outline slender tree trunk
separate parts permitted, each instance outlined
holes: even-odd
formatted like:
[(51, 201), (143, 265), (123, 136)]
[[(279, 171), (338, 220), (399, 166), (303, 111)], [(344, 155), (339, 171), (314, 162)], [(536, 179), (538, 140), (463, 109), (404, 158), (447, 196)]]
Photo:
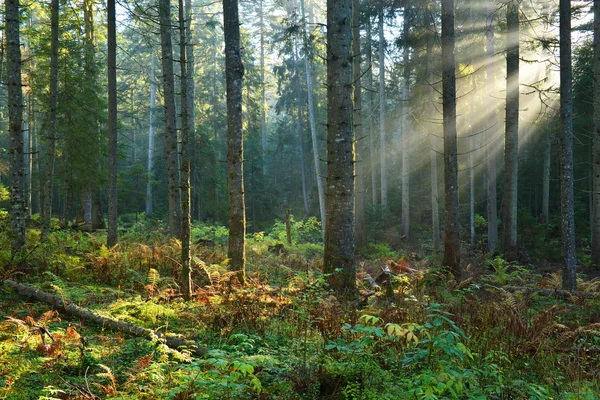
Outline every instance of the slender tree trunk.
[(305, 64), (307, 88), (309, 123), (311, 134), (313, 154), (319, 199), (320, 216), (321, 218), (323, 238), (325, 237), (326, 227), (325, 192), (323, 185), (323, 177), (321, 173), (321, 169), (315, 117), (314, 98), (312, 86), (312, 67), (309, 54), (308, 34), (307, 32), (305, 11), (304, 0), (300, 0), (302, 17), (303, 40), (305, 56)]
[(457, 278), (461, 276), (460, 257), (459, 217), (458, 208), (458, 176), (457, 153), (456, 106), (456, 86), (454, 46), (454, 0), (442, 0), (442, 70), (443, 104), (444, 155), (445, 201), (445, 214), (446, 218), (444, 248), (444, 265), (448, 266)]
[(560, 16), (560, 113), (561, 117), (560, 148), (561, 167), (560, 171), (561, 191), (561, 230), (563, 269), (562, 273), (563, 281), (563, 289), (572, 291), (576, 290), (576, 264), (574, 218), (573, 169), (573, 136), (572, 103), (571, 26), (571, 0), (560, 0), (559, 4)]
[(25, 209), (26, 215), (30, 217), (31, 215), (31, 198), (32, 200), (31, 191), (32, 188), (31, 183), (31, 135), (32, 126), (31, 115), (31, 106), (32, 96), (30, 92), (27, 97), (27, 114), (26, 125), (27, 127), (24, 131), (24, 141), (23, 160), (25, 169), (24, 174)]
[[(468, 161), (469, 163), (469, 186), (470, 190), (469, 203), (469, 217), (470, 239), (470, 244), (472, 247), (475, 243), (475, 167), (474, 163), (475, 153), (475, 147), (473, 143), (473, 138), (475, 134), (475, 128), (474, 121), (476, 120), (474, 108), (474, 101), (470, 102), (469, 116), (471, 121), (470, 126), (469, 149)], [(471, 75), (471, 87), (474, 92), (475, 88), (474, 72)]]
[(261, 142), (262, 148), (263, 170), (263, 176), (265, 176), (267, 171), (266, 164), (267, 131), (266, 116), (266, 99), (265, 76), (265, 36), (263, 0), (259, 0), (260, 38), (260, 54), (261, 76)]
[(294, 38), (294, 47), (293, 58), (295, 77), (296, 81), (295, 86), (295, 91), (297, 107), (297, 118), (296, 120), (299, 137), (299, 147), (301, 172), (301, 176), (304, 211), (307, 216), (309, 213), (309, 209), (307, 189), (307, 184), (305, 168), (304, 151), (304, 138), (303, 121), (302, 104), (300, 90), (300, 78), (298, 65), (297, 44)]
[(505, 148), (504, 185), (503, 211), (502, 215), (503, 221), (502, 244), (504, 253), (511, 257), (515, 257), (517, 250), (517, 200), (518, 178), (518, 145), (519, 123), (519, 8), (516, 0), (511, 0), (507, 6), (507, 80), (506, 93)]
[(59, 33), (58, 29), (59, 11), (59, 0), (52, 0), (51, 5), (51, 48), (50, 71), (50, 96), (49, 123), (47, 141), (46, 161), (42, 213), (42, 237), (46, 237), (50, 229), (50, 224), (52, 212), (53, 182), (54, 166), (55, 158), (57, 114), (58, 84), (58, 37)]
[(592, 174), (593, 178), (592, 191), (592, 208), (593, 212), (592, 223), (592, 247), (591, 260), (596, 266), (600, 266), (600, 0), (594, 0), (593, 4), (594, 12), (594, 76), (594, 124)]
[(189, 146), (190, 158), (190, 215), (193, 216), (195, 208), (199, 209), (199, 173), (196, 163), (195, 128), (195, 82), (194, 78), (195, 68), (195, 64), (194, 47), (192, 31), (193, 13), (192, 0), (185, 0), (186, 20), (186, 58), (187, 88), (187, 103), (188, 123), (190, 135), (190, 142)]
[(181, 136), (182, 140), (181, 169), (181, 198), (182, 220), (181, 224), (182, 264), (182, 272), (180, 281), (181, 289), (184, 299), (190, 301), (192, 296), (191, 263), (190, 251), (191, 241), (191, 214), (190, 209), (191, 201), (190, 178), (190, 127), (188, 89), (188, 84), (186, 52), (187, 37), (186, 32), (186, 14), (184, 8), (184, 0), (179, 0), (179, 19), (180, 41), (180, 62), (181, 74), (180, 78), (181, 94)]
[(108, 35), (107, 39), (108, 59), (108, 131), (109, 135), (108, 146), (108, 167), (109, 171), (108, 200), (108, 220), (107, 247), (110, 248), (116, 245), (118, 240), (117, 229), (117, 145), (118, 138), (117, 123), (117, 89), (116, 66), (116, 17), (115, 0), (107, 0), (108, 24)]
[(403, 34), (404, 45), (403, 54), (403, 64), (402, 112), (402, 117), (401, 121), (402, 125), (402, 203), (401, 226), (401, 234), (408, 239), (410, 231), (410, 139), (408, 123), (409, 103), (410, 76), (409, 43), (409, 21), (410, 17), (408, 11), (408, 5), (404, 9)]
[(552, 147), (552, 136), (553, 136), (551, 132), (547, 132), (544, 139), (544, 147), (543, 174), (542, 178), (543, 182), (542, 193), (542, 200), (541, 223), (548, 227), (549, 219), (550, 188), (551, 165)]
[[(487, 179), (486, 183), (487, 193), (487, 222), (488, 244), (488, 251), (493, 253), (496, 249), (498, 240), (497, 208), (496, 159), (496, 150), (493, 145), (497, 130), (492, 128), (497, 124), (495, 111), (491, 111), (488, 115), (487, 123), (488, 135), (488, 144), (486, 148)], [(495, 55), (494, 38), (494, 22), (493, 17), (495, 10), (495, 5), (494, 0), (488, 0), (486, 23), (486, 83), (488, 99), (487, 98), (488, 110), (495, 110), (493, 98), (496, 95), (494, 85), (495, 80), (494, 73), (494, 59)]]
[(383, 2), (379, 7), (378, 16), (379, 52), (379, 95), (380, 103), (379, 107), (380, 115), (380, 129), (379, 142), (380, 150), (380, 168), (381, 190), (381, 205), (383, 209), (387, 208), (387, 149), (385, 144), (386, 138), (386, 114), (385, 83), (385, 60), (384, 37)]
[(227, 100), (228, 153), (227, 157), (228, 167), (228, 186), (230, 223), (228, 256), (231, 268), (239, 272), (238, 277), (243, 284), (246, 280), (245, 261), (245, 240), (246, 226), (243, 173), (243, 142), (242, 119), (242, 93), (244, 70), (241, 57), (238, 5), (238, 0), (223, 0), (224, 18)]
[(172, 236), (179, 237), (181, 232), (181, 201), (179, 173), (178, 150), (176, 123), (175, 97), (174, 86), (173, 63), (171, 32), (171, 21), (170, 0), (159, 0), (160, 24), (162, 58), (164, 95), (166, 150), (167, 173), (169, 206), (169, 232)]
[(13, 255), (25, 250), (25, 203), (24, 192), (23, 137), (23, 112), (22, 105), (23, 101), (21, 71), (21, 57), (19, 23), (19, 0), (5, 0), (5, 14), (6, 44), (7, 59), (6, 63), (7, 75), (9, 122), (9, 134), (10, 142), (9, 147), (10, 167), (10, 235)]
[(327, 142), (327, 159), (328, 163), (327, 184), (327, 226), (324, 253), (324, 273), (331, 274), (328, 280), (331, 288), (344, 297), (349, 298), (355, 295), (356, 287), (356, 273), (354, 261), (354, 183), (353, 88), (352, 62), (353, 58), (352, 41), (352, 0), (327, 0), (327, 85), (328, 107), (327, 125), (328, 129)]
[(148, 178), (146, 190), (146, 202), (145, 207), (146, 211), (146, 215), (151, 215), (153, 208), (153, 172), (154, 150), (154, 115), (156, 92), (155, 67), (155, 57), (153, 52), (151, 64), (152, 62), (150, 81), (151, 88), (150, 91), (149, 129), (148, 136), (148, 150), (147, 173)]
[(354, 56), (352, 60), (352, 68), (354, 88), (354, 93), (353, 97), (354, 103), (353, 112), (355, 147), (357, 151), (356, 157), (358, 161), (356, 167), (355, 190), (355, 210), (356, 216), (355, 220), (356, 248), (358, 250), (366, 247), (367, 243), (365, 220), (366, 167), (365, 160), (366, 147), (363, 143), (362, 99), (361, 80), (361, 51), (360, 28), (360, 4), (359, 0), (352, 0), (352, 51)]
[(369, 130), (370, 154), (371, 183), (372, 205), (374, 208), (378, 202), (377, 171), (377, 161), (378, 157), (377, 146), (377, 140), (374, 129), (373, 118), (375, 110), (375, 106), (373, 84), (373, 74), (372, 51), (371, 41), (372, 43), (371, 25), (370, 20), (367, 20), (366, 29), (367, 38), (366, 47), (366, 61), (368, 70), (366, 75), (367, 81), (367, 86), (369, 110), (368, 125)]

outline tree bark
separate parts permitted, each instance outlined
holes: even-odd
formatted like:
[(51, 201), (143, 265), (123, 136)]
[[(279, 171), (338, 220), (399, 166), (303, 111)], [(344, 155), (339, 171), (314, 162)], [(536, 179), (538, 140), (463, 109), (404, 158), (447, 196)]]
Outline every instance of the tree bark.
[(139, 327), (132, 324), (101, 316), (91, 311), (76, 305), (62, 298), (16, 282), (11, 280), (5, 280), (4, 283), (17, 291), (18, 295), (27, 298), (31, 298), (49, 305), (59, 311), (83, 320), (89, 321), (118, 332), (123, 332), (135, 337), (140, 337), (151, 340), (155, 337), (165, 340), (165, 344), (170, 348), (177, 349), (184, 347), (189, 350), (196, 356), (203, 356), (208, 350), (205, 348), (197, 345), (192, 341), (186, 340), (172, 334), (163, 334), (144, 328)]
[[(497, 132), (493, 127), (497, 124), (495, 111), (490, 111), (488, 117), (488, 144), (486, 148), (487, 179), (486, 183), (487, 191), (487, 222), (488, 244), (488, 251), (493, 252), (496, 250), (498, 238), (497, 213), (496, 162), (496, 154), (494, 146), (492, 144)], [(488, 110), (494, 110), (495, 108), (492, 98), (496, 95), (494, 87), (495, 78), (494, 75), (494, 59), (495, 55), (494, 38), (494, 22), (493, 17), (495, 10), (494, 0), (489, 0), (487, 9), (486, 26), (486, 81)]]
[(191, 300), (192, 294), (191, 265), (190, 249), (191, 243), (191, 213), (190, 209), (191, 201), (190, 176), (190, 126), (189, 115), (188, 82), (186, 52), (187, 52), (186, 15), (184, 8), (184, 0), (179, 0), (180, 61), (181, 74), (180, 78), (181, 98), (181, 136), (182, 142), (181, 147), (182, 151), (181, 156), (181, 198), (182, 220), (181, 224), (182, 266), (182, 271), (180, 281), (181, 289), (184, 299), (188, 301)]
[(317, 136), (315, 117), (314, 101), (312, 85), (312, 67), (309, 54), (309, 50), (308, 35), (307, 31), (304, 0), (300, 0), (302, 18), (303, 40), (305, 56), (305, 68), (307, 87), (309, 122), (311, 133), (313, 151), (313, 155), (319, 200), (320, 215), (321, 219), (323, 236), (325, 238), (326, 226), (325, 191), (323, 185), (323, 177), (321, 170), (318, 141)]
[(409, 100), (410, 76), (409, 25), (410, 15), (409, 17), (408, 6), (404, 6), (403, 34), (404, 47), (403, 52), (403, 76), (402, 99), (402, 117), (401, 121), (402, 125), (402, 203), (401, 226), (401, 233), (405, 238), (409, 238), (410, 228), (410, 138), (408, 124)]
[(10, 236), (13, 255), (25, 250), (25, 207), (24, 186), (23, 139), (23, 111), (22, 107), (23, 101), (21, 73), (21, 56), (19, 22), (19, 0), (6, 0), (5, 7), (6, 48), (7, 56), (6, 64), (7, 74), (9, 126), (10, 190)]
[(372, 44), (371, 46), (372, 39), (370, 18), (366, 25), (367, 42), (366, 43), (366, 62), (368, 71), (366, 76), (367, 80), (367, 86), (369, 110), (368, 127), (369, 127), (370, 157), (371, 183), (372, 205), (374, 209), (378, 202), (377, 171), (377, 162), (378, 156), (377, 141), (373, 121), (375, 109), (373, 82)]
[(51, 48), (50, 71), (50, 100), (49, 115), (46, 157), (46, 166), (44, 184), (42, 214), (42, 237), (46, 237), (50, 229), (52, 212), (53, 182), (55, 157), (57, 117), (58, 79), (58, 41), (59, 29), (58, 25), (59, 15), (59, 0), (52, 0), (51, 5)]
[(593, 40), (594, 52), (594, 63), (593, 67), (594, 73), (594, 79), (593, 116), (594, 124), (592, 174), (592, 208), (593, 212), (592, 223), (592, 245), (591, 262), (597, 266), (600, 266), (600, 0), (594, 0), (593, 4), (594, 14), (594, 36)]
[(325, 238), (323, 272), (330, 275), (328, 279), (331, 288), (344, 298), (350, 298), (356, 295), (356, 275), (354, 253), (354, 184), (353, 89), (352, 64), (353, 60), (352, 41), (352, 0), (327, 0), (327, 92), (328, 102), (327, 125), (327, 226)]
[(571, 0), (560, 0), (559, 4), (560, 22), (560, 111), (561, 118), (560, 149), (561, 168), (560, 172), (561, 190), (561, 228), (562, 250), (562, 267), (563, 289), (572, 291), (576, 290), (576, 264), (574, 218), (573, 169), (573, 140), (572, 99), (571, 30)]
[(360, 0), (352, 0), (352, 50), (353, 54), (352, 65), (352, 69), (354, 86), (353, 107), (354, 135), (357, 152), (356, 157), (358, 161), (356, 167), (355, 190), (355, 210), (356, 216), (355, 220), (356, 250), (366, 248), (367, 242), (365, 220), (366, 165), (365, 160), (366, 147), (363, 140), (362, 101), (361, 78), (361, 50), (360, 27)]
[(118, 170), (117, 159), (117, 144), (118, 140), (117, 119), (117, 88), (116, 65), (116, 15), (115, 0), (107, 0), (108, 26), (107, 48), (108, 52), (108, 154), (108, 167), (109, 171), (108, 188), (108, 220), (107, 247), (110, 248), (116, 245), (118, 240), (117, 227), (117, 174)]
[(171, 21), (170, 0), (159, 0), (160, 26), (162, 58), (165, 123), (166, 151), (167, 172), (169, 207), (169, 232), (172, 236), (179, 237), (181, 232), (181, 197), (180, 188), (176, 118), (174, 84), (171, 30)]
[(227, 159), (228, 167), (228, 186), (230, 222), (228, 256), (231, 268), (235, 271), (239, 271), (238, 278), (244, 284), (246, 280), (245, 261), (245, 240), (246, 226), (243, 171), (243, 141), (242, 118), (242, 90), (244, 71), (240, 50), (240, 39), (238, 5), (238, 0), (223, 0), (225, 43), (226, 73), (227, 99), (227, 127), (228, 135), (227, 139), (228, 149)]
[(261, 77), (261, 136), (263, 176), (266, 176), (267, 172), (266, 161), (267, 135), (266, 112), (266, 99), (265, 76), (265, 34), (264, 19), (263, 0), (259, 0), (260, 46), (260, 55)]
[(192, 33), (193, 11), (191, 0), (185, 0), (186, 20), (186, 62), (187, 84), (187, 100), (188, 123), (190, 135), (190, 142), (189, 146), (190, 158), (190, 214), (193, 221), (194, 209), (200, 210), (199, 199), (199, 186), (200, 174), (196, 164), (195, 130), (195, 79), (194, 81), (195, 65), (194, 46)]
[(296, 120), (299, 137), (299, 148), (300, 158), (301, 176), (304, 210), (306, 215), (309, 215), (309, 210), (306, 175), (305, 169), (304, 150), (304, 136), (303, 121), (302, 104), (300, 92), (300, 78), (298, 65), (297, 44), (294, 38), (294, 45), (293, 60), (296, 83), (295, 84), (295, 90), (297, 109), (297, 116)]
[(151, 63), (152, 63), (150, 81), (151, 88), (150, 91), (150, 100), (149, 121), (148, 144), (147, 174), (148, 178), (146, 190), (146, 197), (145, 208), (147, 216), (151, 215), (153, 210), (153, 172), (154, 150), (154, 113), (156, 93), (155, 66), (155, 57), (153, 52)]
[(508, 257), (512, 258), (516, 257), (517, 247), (517, 201), (518, 179), (518, 145), (519, 123), (519, 8), (517, 0), (511, 0), (507, 6), (507, 53), (506, 62), (507, 67), (506, 90), (505, 148), (504, 185), (502, 235), (502, 244), (503, 250)]
[(445, 226), (444, 257), (443, 264), (449, 267), (455, 277), (459, 278), (462, 273), (460, 266), (460, 246), (458, 200), (458, 176), (457, 153), (456, 106), (456, 86), (454, 49), (455, 45), (454, 28), (454, 0), (442, 0), (442, 68), (444, 151), (445, 206), (446, 221)]
[(544, 143), (544, 154), (542, 180), (542, 200), (541, 223), (548, 227), (549, 221), (550, 186), (551, 167), (552, 147), (553, 136), (552, 131), (545, 132)]
[(383, 3), (381, 3), (378, 11), (379, 63), (379, 97), (380, 101), (379, 110), (380, 118), (379, 122), (380, 126), (379, 144), (380, 148), (380, 163), (381, 195), (381, 205), (383, 209), (387, 208), (387, 198), (388, 194), (387, 185), (387, 149), (385, 144), (386, 138), (386, 114), (385, 83), (385, 69), (384, 26)]

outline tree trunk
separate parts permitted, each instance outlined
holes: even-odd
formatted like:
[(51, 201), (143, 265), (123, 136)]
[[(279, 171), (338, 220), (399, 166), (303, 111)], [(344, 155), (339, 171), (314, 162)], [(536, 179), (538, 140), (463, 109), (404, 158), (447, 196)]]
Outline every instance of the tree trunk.
[(409, 19), (408, 6), (404, 6), (403, 34), (404, 47), (403, 52), (403, 77), (402, 100), (402, 120), (401, 118), (402, 127), (402, 195), (401, 234), (408, 239), (410, 228), (410, 138), (408, 124), (410, 77), (409, 42)]
[(360, 28), (360, 4), (359, 0), (352, 0), (352, 47), (353, 51), (352, 68), (354, 87), (354, 104), (353, 109), (354, 133), (355, 143), (357, 151), (356, 157), (358, 161), (356, 167), (355, 190), (355, 209), (356, 217), (355, 221), (356, 249), (359, 250), (365, 248), (367, 244), (365, 221), (366, 166), (365, 161), (366, 147), (363, 140), (362, 101), (361, 78), (361, 51)]
[(548, 227), (549, 219), (550, 187), (551, 166), (552, 148), (552, 144), (553, 138), (552, 131), (548, 131), (545, 135), (544, 142), (544, 152), (542, 184), (542, 200), (541, 223)]
[(246, 280), (245, 261), (245, 240), (246, 226), (243, 173), (243, 141), (242, 118), (242, 90), (244, 71), (240, 50), (240, 39), (238, 5), (238, 0), (223, 0), (224, 18), (226, 73), (227, 97), (227, 126), (228, 136), (227, 140), (228, 148), (227, 160), (228, 168), (228, 186), (230, 222), (228, 256), (231, 268), (239, 272), (238, 277), (243, 284)]
[(366, 62), (368, 71), (367, 72), (367, 86), (369, 110), (368, 127), (369, 127), (370, 157), (371, 180), (372, 204), (373, 208), (377, 205), (378, 201), (377, 172), (377, 160), (378, 158), (377, 143), (373, 121), (375, 107), (373, 83), (372, 44), (371, 25), (370, 20), (367, 20), (366, 27), (367, 40), (366, 45)]
[(299, 146), (302, 189), (304, 210), (306, 215), (309, 215), (309, 210), (306, 175), (305, 169), (304, 150), (304, 138), (303, 121), (302, 104), (300, 92), (300, 78), (298, 65), (297, 44), (294, 38), (294, 47), (293, 60), (296, 83), (295, 84), (295, 91), (297, 107), (297, 118), (296, 120), (299, 137)]
[(108, 132), (109, 136), (108, 141), (108, 167), (109, 171), (108, 188), (108, 220), (107, 247), (110, 248), (116, 245), (118, 240), (117, 231), (117, 145), (118, 138), (117, 123), (117, 88), (116, 65), (116, 17), (115, 0), (107, 0), (108, 26), (107, 48), (108, 52)]
[(263, 176), (266, 176), (267, 171), (266, 164), (267, 133), (266, 114), (266, 99), (265, 76), (265, 34), (264, 19), (263, 0), (259, 0), (260, 38), (260, 55), (261, 77), (261, 136)]
[(327, 95), (328, 99), (327, 132), (327, 226), (325, 239), (323, 272), (330, 275), (328, 280), (331, 288), (342, 297), (349, 298), (355, 296), (356, 286), (356, 273), (354, 261), (354, 190), (353, 83), (352, 64), (353, 60), (352, 39), (352, 0), (327, 0)]
[(518, 145), (519, 123), (519, 8), (516, 0), (511, 0), (507, 6), (507, 55), (506, 59), (507, 67), (506, 90), (505, 148), (504, 185), (502, 235), (502, 242), (503, 250), (508, 257), (512, 258), (516, 257), (517, 247), (517, 200), (518, 178)]
[(592, 223), (592, 247), (591, 260), (596, 266), (600, 266), (600, 0), (594, 0), (593, 6), (594, 10), (594, 74), (594, 107), (593, 114), (594, 124), (592, 174), (593, 178), (592, 199), (592, 208), (593, 212)]
[(178, 158), (178, 144), (176, 126), (176, 118), (174, 84), (172, 44), (171, 33), (171, 21), (170, 0), (159, 0), (160, 26), (162, 58), (165, 123), (167, 178), (168, 183), (169, 213), (169, 232), (172, 236), (179, 237), (181, 230), (181, 201)]
[(46, 237), (50, 229), (50, 224), (52, 212), (53, 182), (54, 168), (55, 158), (57, 115), (58, 83), (58, 46), (59, 0), (52, 0), (51, 5), (51, 48), (50, 71), (50, 100), (46, 158), (46, 166), (44, 184), (42, 214), (42, 237)]
[(190, 17), (189, 8), (185, 13), (183, 0), (179, 0), (179, 19), (180, 41), (180, 62), (181, 74), (180, 78), (181, 96), (181, 136), (182, 142), (181, 146), (182, 150), (181, 157), (181, 198), (182, 220), (181, 224), (182, 266), (182, 271), (180, 281), (181, 289), (184, 299), (190, 301), (192, 296), (191, 263), (190, 251), (191, 241), (191, 213), (190, 209), (191, 201), (190, 178), (190, 135), (188, 87), (187, 65), (186, 54), (187, 50), (186, 19)]
[(380, 115), (380, 133), (379, 137), (380, 155), (380, 168), (381, 190), (381, 205), (383, 209), (387, 208), (387, 149), (385, 144), (386, 138), (386, 114), (385, 83), (385, 60), (384, 37), (383, 2), (379, 7), (378, 16), (379, 52), (379, 93), (380, 103), (379, 107)]
[(190, 213), (192, 220), (195, 208), (199, 209), (199, 174), (197, 166), (195, 162), (196, 157), (195, 134), (195, 83), (194, 79), (195, 67), (194, 46), (192, 33), (193, 11), (191, 0), (185, 0), (186, 20), (186, 62), (187, 84), (187, 103), (188, 123), (190, 135), (190, 142), (189, 146), (190, 158)]
[(455, 45), (454, 28), (454, 0), (442, 0), (442, 68), (444, 151), (445, 206), (446, 224), (445, 222), (444, 258), (443, 262), (453, 273), (458, 279), (461, 275), (460, 256), (459, 216), (458, 209), (458, 176), (457, 153), (456, 106), (456, 86), (454, 49)]
[[(487, 222), (488, 244), (488, 251), (493, 252), (496, 250), (498, 238), (497, 213), (496, 154), (493, 144), (497, 130), (493, 129), (496, 123), (496, 113), (492, 111), (488, 115), (487, 123), (488, 135), (488, 144), (486, 148), (487, 180), (486, 184), (487, 190)], [(495, 81), (494, 72), (494, 59), (495, 55), (494, 38), (494, 24), (493, 17), (495, 10), (495, 5), (494, 0), (489, 0), (487, 9), (486, 26), (486, 83), (488, 99), (487, 100), (489, 110), (495, 110), (493, 98), (496, 95), (494, 85)]]
[[(469, 168), (469, 186), (470, 190), (469, 203), (469, 217), (470, 239), (470, 244), (472, 247), (475, 243), (475, 167), (474, 162), (476, 147), (474, 146), (475, 124), (476, 118), (474, 108), (474, 100), (470, 102), (469, 116), (470, 120), (469, 154), (468, 156)], [(471, 89), (475, 92), (476, 88), (474, 76), (474, 73), (471, 73)], [(471, 27), (473, 26), (471, 16)]]
[(5, 13), (6, 45), (7, 58), (6, 62), (8, 94), (9, 125), (10, 189), (10, 235), (13, 255), (25, 250), (25, 210), (24, 183), (23, 146), (23, 112), (22, 105), (23, 101), (21, 71), (21, 57), (19, 23), (19, 0), (5, 0)]
[(319, 200), (320, 215), (321, 219), (323, 237), (325, 237), (326, 227), (325, 193), (323, 185), (323, 177), (321, 173), (319, 150), (316, 127), (312, 82), (312, 67), (309, 54), (308, 36), (306, 22), (304, 0), (300, 0), (302, 17), (303, 40), (305, 55), (305, 64), (307, 88), (309, 123), (310, 126), (316, 177)]
[(576, 290), (576, 264), (574, 218), (573, 167), (573, 140), (572, 99), (571, 28), (571, 0), (560, 0), (559, 6), (560, 12), (560, 113), (561, 117), (560, 148), (561, 168), (560, 172), (561, 192), (561, 230), (563, 269), (562, 273), (563, 281), (563, 289), (572, 291)]
[(148, 178), (146, 190), (146, 201), (145, 205), (146, 215), (148, 216), (152, 214), (153, 206), (153, 172), (154, 150), (154, 113), (156, 93), (155, 66), (155, 57), (153, 52), (152, 57), (152, 63), (150, 81), (151, 88), (150, 91), (149, 129), (148, 136), (148, 150), (147, 173)]

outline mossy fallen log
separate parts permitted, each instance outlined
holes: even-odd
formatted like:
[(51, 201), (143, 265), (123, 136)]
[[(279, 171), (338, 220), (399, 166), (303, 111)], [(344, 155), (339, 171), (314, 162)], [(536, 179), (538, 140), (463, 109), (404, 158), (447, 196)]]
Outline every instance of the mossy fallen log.
[(149, 329), (140, 327), (129, 323), (98, 315), (87, 309), (78, 306), (60, 297), (16, 282), (11, 280), (5, 280), (4, 284), (16, 290), (20, 296), (34, 299), (47, 304), (55, 308), (56, 310), (84, 320), (92, 322), (114, 331), (125, 333), (132, 336), (144, 338), (150, 340), (156, 336), (165, 340), (165, 344), (169, 347), (175, 349), (187, 348), (193, 356), (203, 356), (208, 350), (205, 348), (197, 345), (193, 342), (172, 334), (163, 334), (157, 333)]

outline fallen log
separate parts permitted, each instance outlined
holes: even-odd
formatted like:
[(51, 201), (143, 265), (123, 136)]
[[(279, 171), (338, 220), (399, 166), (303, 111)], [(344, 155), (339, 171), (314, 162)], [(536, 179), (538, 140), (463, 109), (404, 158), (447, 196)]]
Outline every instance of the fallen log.
[(579, 297), (588, 298), (592, 299), (595, 298), (600, 297), (600, 292), (571, 291), (560, 289), (532, 288), (530, 287), (510, 286), (501, 287), (501, 286), (497, 289), (502, 289), (511, 292), (524, 292), (530, 294), (541, 294), (549, 296), (564, 298)]
[(10, 280), (4, 280), (5, 285), (15, 289), (20, 296), (34, 299), (54, 307), (57, 311), (62, 312), (87, 321), (93, 322), (114, 331), (122, 332), (135, 337), (140, 337), (150, 340), (154, 337), (158, 337), (164, 340), (167, 346), (174, 349), (180, 349), (183, 347), (191, 351), (191, 355), (201, 356), (207, 353), (207, 349), (197, 345), (193, 342), (172, 334), (161, 334), (149, 329), (143, 328), (129, 323), (98, 315), (87, 309), (78, 306), (57, 296), (51, 294)]

